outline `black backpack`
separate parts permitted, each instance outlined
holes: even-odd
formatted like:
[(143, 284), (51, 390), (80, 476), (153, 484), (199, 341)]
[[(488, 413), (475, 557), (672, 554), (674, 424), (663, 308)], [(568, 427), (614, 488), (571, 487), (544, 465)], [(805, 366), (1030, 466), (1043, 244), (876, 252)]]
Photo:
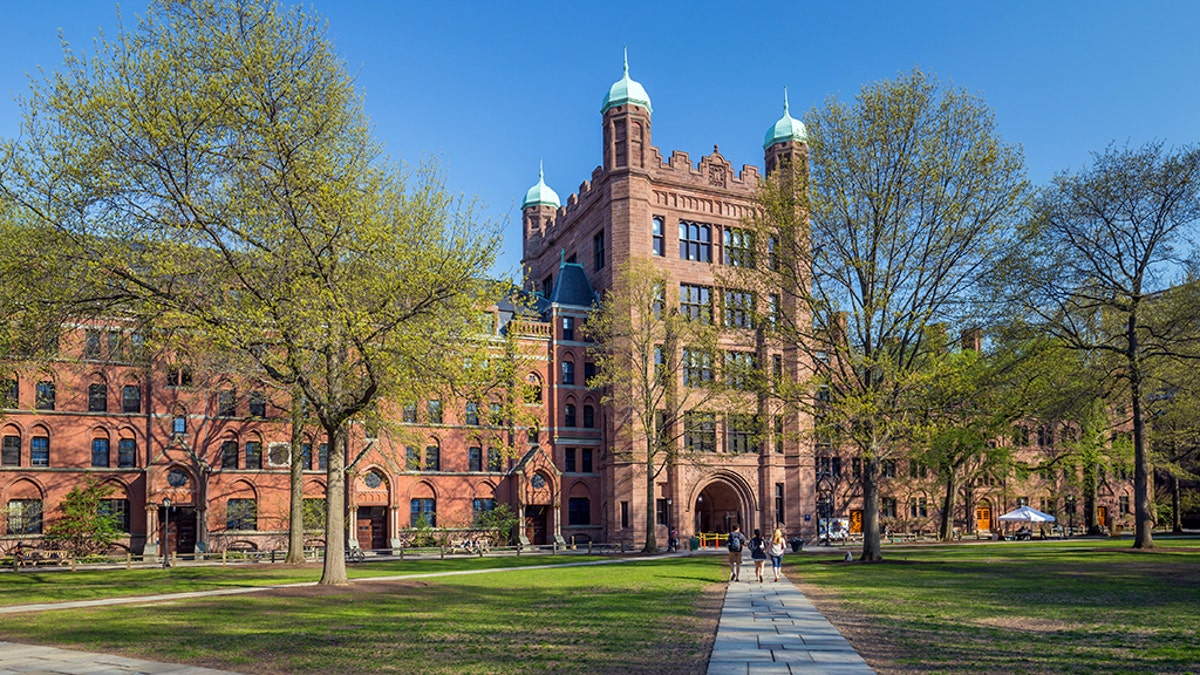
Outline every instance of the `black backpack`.
[(738, 533), (734, 533), (730, 535), (728, 543), (728, 550), (732, 552), (740, 552), (742, 549), (742, 536)]

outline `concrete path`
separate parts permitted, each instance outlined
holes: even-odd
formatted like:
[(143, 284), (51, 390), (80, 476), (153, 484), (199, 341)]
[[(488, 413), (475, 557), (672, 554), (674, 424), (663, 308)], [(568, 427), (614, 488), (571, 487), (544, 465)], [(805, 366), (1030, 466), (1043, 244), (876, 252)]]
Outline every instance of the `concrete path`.
[(90, 675), (233, 675), (228, 672), (191, 666), (153, 662), (110, 655), (4, 642), (0, 642), (0, 675), (47, 675), (51, 674)]
[[(875, 673), (852, 646), (794, 585), (784, 577), (778, 582), (735, 581), (728, 584), (713, 650), (707, 671), (708, 675), (810, 674), (825, 673), (868, 675)], [(753, 579), (752, 566), (748, 578)]]

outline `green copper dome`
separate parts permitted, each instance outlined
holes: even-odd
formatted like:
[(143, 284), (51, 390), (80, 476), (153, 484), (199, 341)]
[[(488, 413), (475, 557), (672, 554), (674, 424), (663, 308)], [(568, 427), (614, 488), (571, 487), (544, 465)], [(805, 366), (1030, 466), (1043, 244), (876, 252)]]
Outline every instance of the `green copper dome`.
[(526, 194), (523, 202), (522, 209), (528, 208), (532, 206), (540, 206), (545, 205), (550, 206), (556, 209), (561, 206), (559, 197), (555, 191), (545, 184), (544, 180), (544, 176), (541, 164), (539, 164), (539, 182), (529, 189)]
[(629, 66), (626, 52), (624, 63), (624, 70), (623, 77), (612, 85), (603, 101), (601, 113), (605, 112), (609, 109), (620, 105), (629, 104), (639, 105), (652, 114), (652, 108), (650, 98), (642, 85), (629, 77)]
[(784, 93), (784, 104), (782, 117), (766, 131), (763, 148), (765, 149), (775, 144), (794, 140), (800, 142), (807, 142), (806, 128), (802, 122), (790, 116), (786, 87)]

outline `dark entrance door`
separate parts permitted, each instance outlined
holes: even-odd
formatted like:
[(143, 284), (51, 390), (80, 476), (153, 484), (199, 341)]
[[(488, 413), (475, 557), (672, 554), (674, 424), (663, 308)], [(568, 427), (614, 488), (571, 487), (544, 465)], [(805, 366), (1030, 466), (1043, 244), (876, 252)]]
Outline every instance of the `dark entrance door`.
[(159, 507), (160, 538), (161, 542), (163, 526), (167, 526), (166, 539), (169, 545), (169, 552), (177, 554), (194, 554), (197, 538), (196, 510), (192, 507), (182, 507), (170, 506), (169, 524), (166, 515), (167, 508)]
[(361, 548), (368, 550), (379, 550), (387, 548), (386, 515), (386, 507), (380, 506), (366, 506), (358, 508), (357, 521), (357, 539)]
[(525, 528), (526, 536), (533, 545), (545, 545), (547, 542), (547, 528), (546, 523), (547, 507), (543, 506), (527, 506), (525, 509)]

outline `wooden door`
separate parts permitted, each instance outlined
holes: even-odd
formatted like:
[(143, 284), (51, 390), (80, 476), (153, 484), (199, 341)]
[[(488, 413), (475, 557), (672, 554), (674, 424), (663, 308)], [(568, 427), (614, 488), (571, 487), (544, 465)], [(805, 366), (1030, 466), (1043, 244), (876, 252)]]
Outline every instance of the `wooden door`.
[(979, 531), (990, 531), (992, 522), (992, 514), (990, 505), (986, 504), (982, 504), (976, 507), (976, 529)]
[(169, 554), (194, 554), (197, 537), (196, 510), (191, 507), (181, 507), (171, 506), (168, 519), (167, 514), (167, 508), (159, 507), (159, 522), (160, 542), (165, 534)]
[(1105, 506), (1098, 506), (1097, 508), (1098, 524), (1103, 527), (1108, 527), (1108, 508)]
[(547, 543), (546, 538), (546, 506), (527, 506), (525, 510), (525, 531), (527, 539), (534, 545), (544, 545)]
[(379, 550), (387, 548), (386, 515), (386, 507), (373, 506), (375, 507), (359, 507), (357, 517), (357, 538), (360, 548), (367, 550)]
[(863, 510), (851, 510), (849, 513), (849, 532), (852, 534), (861, 534), (863, 530)]

